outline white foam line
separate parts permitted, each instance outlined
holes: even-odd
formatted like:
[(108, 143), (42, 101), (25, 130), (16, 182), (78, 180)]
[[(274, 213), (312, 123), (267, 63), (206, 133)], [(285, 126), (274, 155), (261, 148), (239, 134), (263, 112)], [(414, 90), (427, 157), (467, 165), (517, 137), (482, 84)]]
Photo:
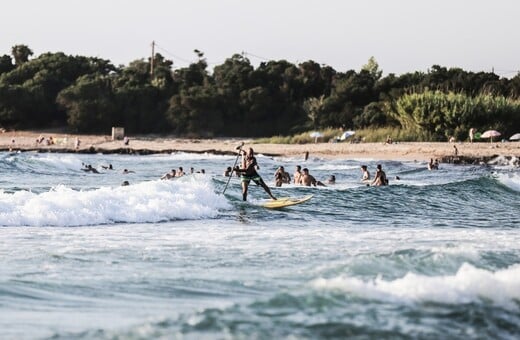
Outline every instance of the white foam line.
[(513, 310), (519, 310), (518, 304), (514, 302), (520, 300), (520, 265), (514, 265), (506, 269), (498, 270), (494, 272), (477, 268), (465, 262), (454, 275), (434, 276), (427, 276), (413, 273), (409, 273), (398, 279), (387, 281), (379, 277), (372, 280), (366, 281), (353, 277), (342, 276), (330, 279), (319, 278), (310, 283), (312, 288), (322, 290), (337, 290), (367, 298), (386, 301), (408, 303), (426, 301), (451, 304), (461, 304), (477, 302), (487, 299), (500, 306)]

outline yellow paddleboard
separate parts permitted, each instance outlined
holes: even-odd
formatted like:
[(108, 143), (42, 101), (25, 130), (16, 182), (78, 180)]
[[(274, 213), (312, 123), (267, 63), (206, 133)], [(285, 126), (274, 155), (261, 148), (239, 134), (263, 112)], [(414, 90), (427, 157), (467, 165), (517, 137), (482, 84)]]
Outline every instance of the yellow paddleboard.
[(279, 198), (276, 200), (271, 200), (260, 204), (264, 207), (271, 209), (277, 209), (286, 207), (303, 203), (309, 200), (314, 196), (312, 195), (306, 195), (308, 196), (300, 197), (287, 197)]

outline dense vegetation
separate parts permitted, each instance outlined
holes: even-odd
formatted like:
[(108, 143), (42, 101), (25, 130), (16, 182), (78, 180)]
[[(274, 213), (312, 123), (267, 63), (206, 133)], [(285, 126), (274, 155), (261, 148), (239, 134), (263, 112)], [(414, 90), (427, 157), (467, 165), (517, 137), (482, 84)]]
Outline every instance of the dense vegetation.
[(367, 129), (384, 128), (392, 131), (402, 130), (418, 139), (445, 140), (449, 135), (465, 140), (469, 127), (475, 127), (479, 131), (495, 128), (507, 135), (515, 133), (520, 125), (520, 74), (510, 79), (500, 77), (494, 73), (465, 71), (459, 68), (448, 68), (435, 65), (426, 73), (416, 72), (382, 77), (382, 71), (373, 57), (360, 71), (351, 70), (340, 72), (311, 60), (295, 65), (284, 60), (264, 62), (255, 68), (245, 56), (236, 54), (209, 72), (203, 53), (196, 50), (198, 60), (184, 68), (172, 69), (173, 63), (159, 54), (153, 58), (153, 75), (151, 69), (152, 60), (137, 60), (126, 66), (114, 66), (110, 61), (92, 57), (70, 56), (60, 53), (46, 53), (31, 59), (33, 52), (25, 44), (12, 47), (11, 55), (0, 56), (0, 126), (9, 129), (45, 128), (68, 126), (73, 132), (94, 132), (107, 133), (112, 126), (123, 126), (128, 133), (173, 133), (185, 136), (246, 136), (251, 137), (296, 134), (314, 129)]

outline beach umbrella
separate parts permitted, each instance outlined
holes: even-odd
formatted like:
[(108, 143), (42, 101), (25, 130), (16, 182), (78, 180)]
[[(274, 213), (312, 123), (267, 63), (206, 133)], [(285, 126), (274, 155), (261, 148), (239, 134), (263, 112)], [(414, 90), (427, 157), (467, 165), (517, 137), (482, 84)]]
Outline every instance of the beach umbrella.
[(348, 130), (350, 131), (346, 131), (340, 136), (340, 140), (344, 140), (354, 135), (355, 133), (355, 131)]
[(491, 143), (493, 141), (493, 137), (497, 137), (501, 135), (501, 133), (495, 130), (488, 130), (483, 133), (482, 133), (480, 137), (483, 138), (490, 138)]
[(315, 131), (314, 131), (310, 133), (310, 137), (315, 138), (315, 143), (316, 143), (318, 138), (324, 137), (324, 136), (321, 132)]
[(520, 133), (517, 133), (515, 134), (509, 138), (510, 140), (515, 141), (520, 140)]

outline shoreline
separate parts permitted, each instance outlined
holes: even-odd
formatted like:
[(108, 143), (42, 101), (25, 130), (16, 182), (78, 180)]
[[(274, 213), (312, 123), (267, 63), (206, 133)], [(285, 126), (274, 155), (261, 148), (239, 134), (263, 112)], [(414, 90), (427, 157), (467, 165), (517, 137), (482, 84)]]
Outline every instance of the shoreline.
[[(81, 135), (54, 133), (55, 134), (22, 131), (0, 133), (0, 151), (5, 152), (9, 151), (67, 153), (137, 154), (141, 155), (156, 154), (166, 154), (178, 152), (219, 154), (224, 155), (236, 155), (236, 146), (243, 142), (245, 147), (253, 147), (256, 153), (274, 157), (298, 157), (303, 159), (308, 151), (310, 158), (339, 159), (361, 159), (411, 161), (428, 161), (432, 158), (438, 159), (443, 163), (478, 164), (486, 163), (495, 158), (501, 156), (508, 160), (513, 160), (517, 162), (520, 157), (520, 142), (481, 142), (477, 143), (459, 142), (455, 143), (441, 142), (399, 142), (391, 144), (377, 143), (361, 143), (357, 144), (343, 143), (279, 144), (272, 144), (254, 143), (254, 140), (245, 138), (199, 139), (190, 139), (149, 136), (130, 136), (130, 141), (127, 146), (120, 140), (113, 141), (109, 135)], [(52, 136), (55, 144), (51, 145), (39, 144), (35, 141), (41, 136), (48, 137)], [(75, 141), (77, 137), (81, 142), (79, 148), (75, 148)]]

